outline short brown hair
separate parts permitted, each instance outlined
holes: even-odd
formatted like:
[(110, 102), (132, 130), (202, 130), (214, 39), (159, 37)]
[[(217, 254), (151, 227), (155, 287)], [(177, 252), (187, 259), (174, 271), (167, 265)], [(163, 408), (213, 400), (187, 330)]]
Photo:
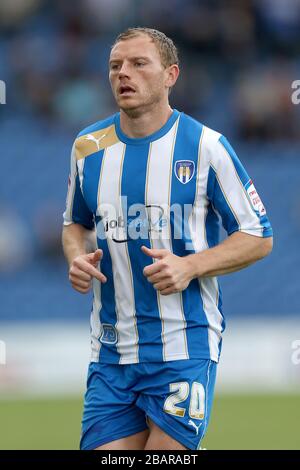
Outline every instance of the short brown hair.
[(166, 68), (171, 65), (175, 64), (179, 65), (178, 51), (173, 41), (162, 32), (154, 29), (143, 27), (132, 27), (119, 34), (116, 39), (112, 47), (112, 48), (120, 41), (132, 38), (142, 34), (148, 35), (153, 41), (157, 47), (160, 55), (162, 64)]

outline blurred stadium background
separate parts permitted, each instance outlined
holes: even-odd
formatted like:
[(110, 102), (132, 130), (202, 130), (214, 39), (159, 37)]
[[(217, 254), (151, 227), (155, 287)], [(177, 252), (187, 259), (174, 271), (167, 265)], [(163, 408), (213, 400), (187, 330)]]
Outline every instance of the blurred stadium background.
[(116, 111), (107, 80), (107, 63), (110, 47), (117, 33), (129, 26), (138, 25), (160, 29), (173, 38), (180, 50), (182, 75), (171, 96), (171, 104), (226, 135), (243, 161), (265, 203), (275, 234), (275, 244), (272, 256), (245, 271), (221, 278), (227, 324), (211, 423), (204, 444), (208, 448), (281, 449), (300, 448), (299, 428), (300, 416), (300, 275), (300, 184), (300, 107), (292, 104), (292, 82), (300, 78), (300, 0), (151, 0), (0, 0), (0, 79), (6, 83), (6, 104), (0, 106), (1, 181), (0, 190), (0, 449), (53, 449), (78, 447), (83, 394), (89, 354), (89, 314), (92, 298), (75, 293), (68, 284), (67, 268), (62, 255), (60, 238), (72, 142), (79, 129)]

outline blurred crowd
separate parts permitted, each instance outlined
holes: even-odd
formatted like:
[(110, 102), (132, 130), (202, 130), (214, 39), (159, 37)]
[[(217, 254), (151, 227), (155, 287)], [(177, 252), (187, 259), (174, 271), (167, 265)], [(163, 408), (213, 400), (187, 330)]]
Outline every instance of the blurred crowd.
[(300, 77), (300, 0), (170, 0), (163, 2), (158, 0), (0, 0), (0, 77), (7, 82), (10, 112), (61, 123), (75, 130), (115, 111), (115, 105), (112, 99), (107, 78), (107, 61), (111, 45), (117, 33), (133, 25), (147, 26), (162, 30), (173, 39), (179, 48), (182, 68), (182, 78), (175, 87), (171, 103), (200, 119), (208, 119), (212, 126), (217, 121), (221, 127), (228, 126), (228, 106), (230, 114), (231, 133), (244, 139), (299, 139), (299, 109), (291, 103), (291, 82)]
[[(1, 318), (19, 320), (21, 310), (22, 318), (54, 318), (62, 315), (79, 316), (84, 312), (82, 296), (75, 296), (69, 285), (61, 247), (61, 230), (69, 167), (69, 157), (73, 139), (82, 128), (115, 112), (116, 108), (108, 82), (108, 60), (111, 46), (117, 34), (131, 26), (146, 26), (161, 30), (171, 37), (179, 49), (181, 76), (171, 94), (171, 105), (226, 135), (234, 145), (254, 180), (267, 207), (275, 232), (276, 246), (271, 261), (271, 278), (268, 260), (244, 273), (239, 273), (235, 282), (228, 281), (226, 288), (231, 302), (230, 311), (246, 313), (275, 312), (269, 298), (276, 304), (276, 314), (285, 311), (287, 303), (294, 302), (288, 310), (298, 313), (300, 296), (294, 296), (295, 288), (299, 290), (298, 267), (300, 262), (299, 241), (299, 177), (300, 105), (292, 104), (292, 82), (300, 78), (300, 0), (0, 0), (0, 79), (6, 83), (6, 105), (0, 105), (1, 180), (0, 191), (0, 278)], [(249, 281), (256, 288), (254, 303), (245, 306), (244, 293), (249, 287)], [(292, 281), (285, 295), (282, 291), (284, 272), (289, 272)]]

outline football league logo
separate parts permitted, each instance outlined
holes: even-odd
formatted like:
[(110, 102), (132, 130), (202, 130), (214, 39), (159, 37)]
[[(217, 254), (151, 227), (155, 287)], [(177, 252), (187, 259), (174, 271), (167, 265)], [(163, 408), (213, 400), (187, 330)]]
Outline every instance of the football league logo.
[(174, 171), (177, 178), (182, 184), (187, 184), (192, 178), (194, 174), (195, 168), (194, 162), (189, 160), (180, 160), (175, 162), (175, 164)]
[(256, 190), (252, 181), (251, 179), (246, 185), (245, 187), (250, 200), (252, 206), (255, 212), (259, 214), (261, 217), (265, 215), (266, 211), (260, 198)]

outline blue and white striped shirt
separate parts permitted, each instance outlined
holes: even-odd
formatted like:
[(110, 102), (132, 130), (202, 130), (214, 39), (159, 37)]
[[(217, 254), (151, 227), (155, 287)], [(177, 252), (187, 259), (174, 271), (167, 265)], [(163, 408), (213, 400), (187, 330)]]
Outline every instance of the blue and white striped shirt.
[(97, 228), (97, 244), (103, 251), (101, 269), (108, 279), (106, 284), (93, 280), (94, 297), (91, 318), (92, 352), (91, 361), (97, 362), (125, 364), (143, 362), (157, 362), (197, 358), (219, 360), (224, 322), (220, 289), (216, 277), (194, 279), (184, 291), (165, 296), (156, 291), (143, 274), (144, 267), (154, 262), (141, 251), (142, 245), (158, 249), (167, 249), (176, 255), (183, 256), (215, 246), (219, 241), (219, 217), (228, 235), (238, 231), (261, 237), (272, 236), (272, 230), (261, 201), (252, 182), (226, 138), (175, 109), (166, 124), (158, 131), (148, 137), (135, 139), (127, 137), (120, 129), (120, 113), (84, 129), (75, 140), (71, 157), (71, 173), (64, 224), (78, 223), (90, 229)]

